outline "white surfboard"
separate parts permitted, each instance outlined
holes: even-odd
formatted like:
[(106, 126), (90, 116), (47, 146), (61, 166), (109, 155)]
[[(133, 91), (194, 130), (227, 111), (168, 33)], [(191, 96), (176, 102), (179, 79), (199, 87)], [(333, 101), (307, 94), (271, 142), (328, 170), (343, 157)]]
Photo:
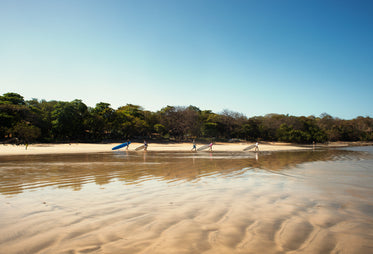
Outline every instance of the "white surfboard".
[(243, 149), (243, 151), (246, 151), (251, 149), (255, 147), (255, 144), (251, 145)]
[(199, 151), (207, 149), (209, 146), (209, 144), (202, 146), (197, 149), (197, 151)]
[(137, 151), (144, 148), (145, 145), (142, 145), (136, 148), (134, 149)]

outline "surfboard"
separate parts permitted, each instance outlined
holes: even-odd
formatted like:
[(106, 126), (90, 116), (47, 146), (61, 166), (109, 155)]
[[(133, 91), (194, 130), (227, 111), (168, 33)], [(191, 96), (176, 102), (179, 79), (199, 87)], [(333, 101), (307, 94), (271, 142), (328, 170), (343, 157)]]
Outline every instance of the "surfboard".
[(145, 145), (143, 145), (136, 147), (135, 150), (137, 151), (144, 148)]
[(243, 151), (246, 151), (251, 149), (255, 147), (255, 144), (251, 145), (243, 149)]
[(130, 144), (132, 142), (128, 141), (130, 142), (126, 142), (112, 148), (112, 150), (116, 150), (124, 147)]
[(209, 144), (202, 146), (197, 149), (197, 151), (200, 151), (208, 148), (209, 146)]

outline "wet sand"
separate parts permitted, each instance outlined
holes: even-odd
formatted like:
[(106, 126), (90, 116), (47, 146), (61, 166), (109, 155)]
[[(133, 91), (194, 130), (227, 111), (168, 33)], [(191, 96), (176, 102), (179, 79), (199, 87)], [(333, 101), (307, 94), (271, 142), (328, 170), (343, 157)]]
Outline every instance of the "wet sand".
[[(112, 147), (119, 145), (121, 143), (103, 144), (71, 143), (73, 144), (32, 144), (28, 146), (27, 151), (25, 145), (0, 145), (0, 155), (24, 155), (47, 154), (83, 153), (94, 153), (111, 151)], [(148, 147), (148, 151), (152, 151), (159, 152), (176, 151), (180, 152), (191, 151), (192, 147), (192, 143), (168, 143), (164, 144), (160, 143), (150, 143)], [(298, 150), (311, 149), (311, 147), (300, 146), (284, 143), (268, 143), (264, 144), (260, 144), (259, 147), (260, 151), (277, 151)], [(220, 152), (234, 152), (243, 151), (243, 149), (254, 143), (216, 143), (213, 147), (213, 151)], [(142, 145), (142, 143), (132, 143), (128, 150), (133, 152), (137, 146), (138, 147)], [(126, 148), (122, 148), (118, 151), (126, 151)], [(198, 144), (197, 148), (203, 145), (205, 144)]]
[(373, 220), (372, 155), (346, 151), (299, 151), (295, 152), (279, 152), (256, 156), (243, 153), (200, 153), (196, 154), (171, 152), (153, 153), (122, 152), (102, 154), (2, 157), (0, 180), (0, 253), (373, 253)]

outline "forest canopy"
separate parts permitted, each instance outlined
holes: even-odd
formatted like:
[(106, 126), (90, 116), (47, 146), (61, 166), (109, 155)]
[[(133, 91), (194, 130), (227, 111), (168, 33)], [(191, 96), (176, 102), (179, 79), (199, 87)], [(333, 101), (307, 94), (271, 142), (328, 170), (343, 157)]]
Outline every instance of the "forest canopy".
[(101, 102), (97, 103), (95, 107), (89, 107), (77, 99), (70, 102), (62, 101), (50, 101), (34, 99), (25, 101), (22, 95), (15, 93), (5, 93), (0, 98), (0, 142), (7, 143), (54, 142), (96, 142), (119, 141), (129, 139), (144, 139), (173, 140), (178, 141), (194, 139), (209, 139), (225, 141), (234, 139), (252, 141), (260, 140), (305, 143), (335, 141), (373, 141), (373, 118), (359, 116), (354, 119), (348, 120), (336, 118), (323, 112), (319, 117), (311, 116), (293, 116), (286, 114), (270, 114), (262, 116), (247, 117), (243, 114), (227, 110), (220, 113), (215, 113), (210, 110), (202, 110), (194, 106), (166, 106), (160, 110), (155, 112), (144, 110), (141, 106), (130, 104), (113, 109), (109, 103)]

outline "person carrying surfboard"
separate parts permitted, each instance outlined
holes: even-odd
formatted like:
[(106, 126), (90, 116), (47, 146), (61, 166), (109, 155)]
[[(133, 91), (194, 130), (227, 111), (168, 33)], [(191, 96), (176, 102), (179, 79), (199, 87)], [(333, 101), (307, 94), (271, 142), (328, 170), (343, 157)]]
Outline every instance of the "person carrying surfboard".
[(126, 150), (130, 149), (129, 148), (130, 143), (131, 143), (129, 139), (127, 139), (127, 143)]
[(193, 151), (197, 151), (195, 140), (194, 138), (193, 141), (193, 149), (192, 147), (191, 151), (195, 150)]
[(209, 151), (212, 151), (213, 142), (212, 144), (212, 141), (209, 145)]
[(259, 146), (258, 148), (259, 143), (257, 142), (256, 142), (254, 151), (259, 151)]

